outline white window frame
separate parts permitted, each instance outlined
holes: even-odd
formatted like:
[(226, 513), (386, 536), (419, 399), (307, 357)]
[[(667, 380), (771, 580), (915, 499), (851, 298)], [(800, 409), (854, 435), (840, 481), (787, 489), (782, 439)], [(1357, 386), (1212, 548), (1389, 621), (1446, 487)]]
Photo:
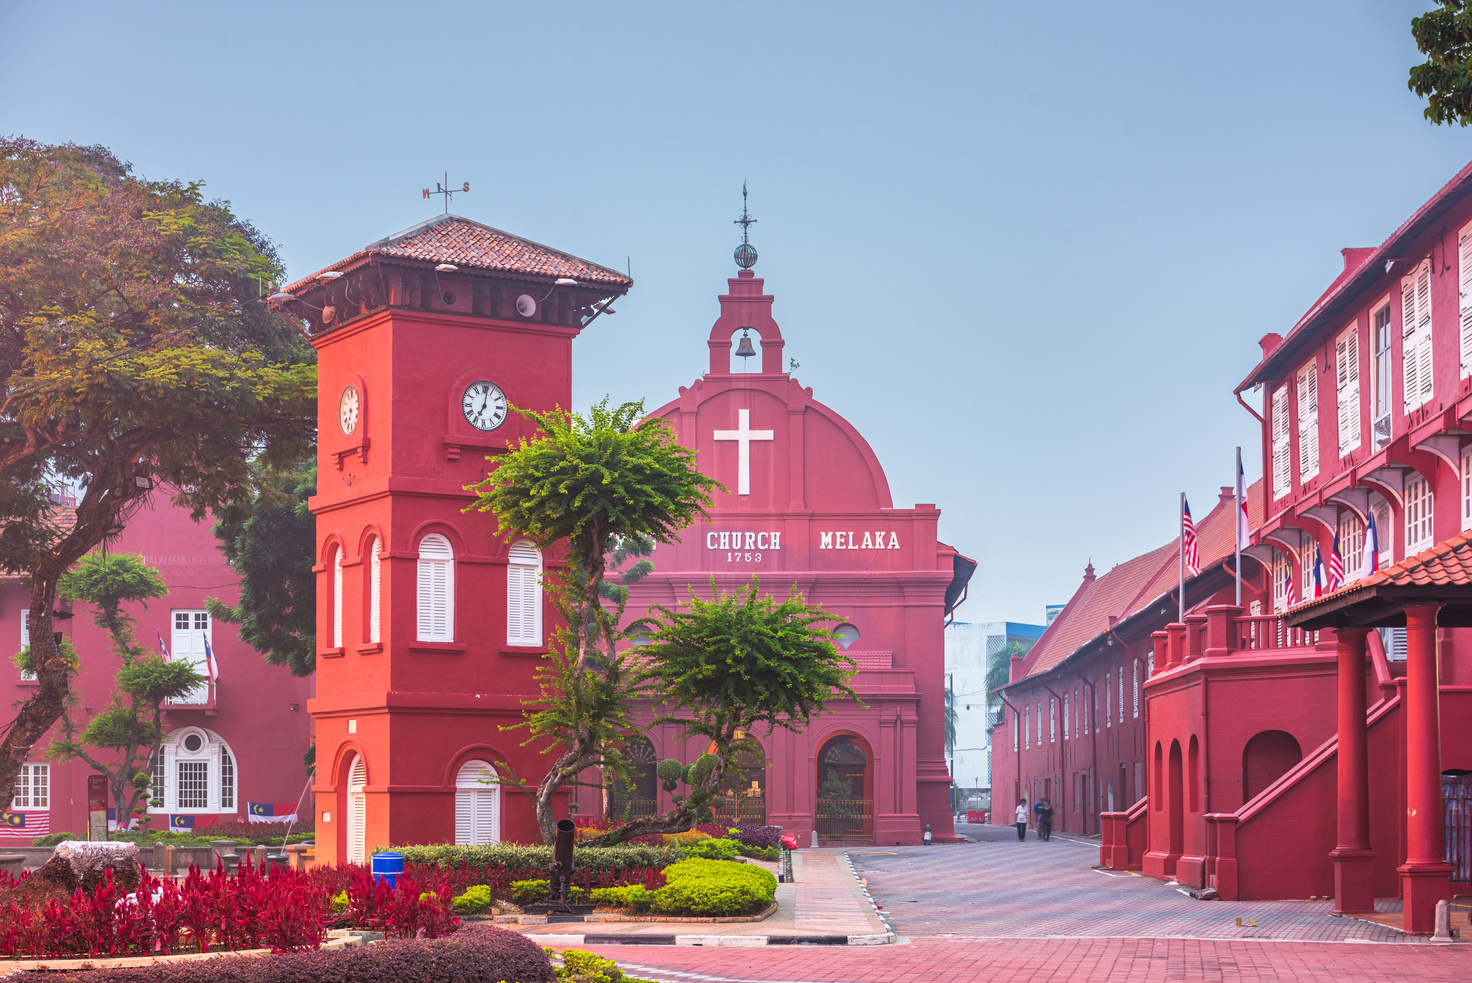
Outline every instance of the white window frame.
[(1036, 719), (1037, 725), (1037, 743), (1040, 748), (1043, 746), (1043, 714), (1042, 709), (1043, 705), (1041, 699), (1036, 703), (1037, 715)]
[(1063, 736), (1065, 741), (1069, 740), (1071, 736), (1070, 729), (1070, 721), (1069, 717), (1070, 711), (1070, 694), (1065, 693), (1063, 697), (1063, 717), (1062, 721), (1063, 731)]
[(1289, 410), (1289, 386), (1285, 383), (1273, 392), (1271, 399), (1271, 444), (1273, 468), (1273, 499), (1281, 499), (1290, 495), (1292, 490), (1291, 477), (1292, 443)]
[(1459, 460), (1461, 499), (1461, 531), (1472, 529), (1472, 445), (1462, 451)]
[(542, 620), (543, 595), (542, 580), (542, 554), (530, 540), (520, 540), (511, 545), (508, 552), (506, 613), (507, 631), (506, 641), (508, 646), (540, 647), (543, 643)]
[(1430, 263), (1427, 259), (1402, 281), (1402, 375), (1404, 408), (1409, 412), (1427, 403), (1434, 395), (1434, 361), (1432, 344), (1431, 279)]
[(1105, 690), (1106, 694), (1104, 719), (1107, 727), (1112, 727), (1113, 717), (1112, 699), (1113, 687), (1112, 672), (1106, 672)]
[(333, 550), (332, 574), (333, 606), (332, 641), (331, 648), (342, 649), (344, 645), (343, 617), (344, 585), (344, 548), (339, 544)]
[(347, 793), (347, 806), (344, 818), (346, 825), (346, 862), (362, 864), (367, 862), (366, 850), (366, 763), (361, 755), (355, 755), (350, 765)]
[(1340, 552), (1344, 568), (1344, 580), (1346, 584), (1359, 579), (1363, 562), (1365, 524), (1358, 514), (1349, 509), (1342, 509), (1337, 526), (1339, 536)]
[(1024, 707), (1024, 750), (1030, 750), (1031, 746), (1031, 727), (1032, 715), (1031, 705), (1029, 704)]
[[(501, 788), (499, 784), (481, 779), (498, 777), (495, 769), (488, 761), (477, 759), (466, 762), (457, 772), (454, 810), (455, 845), (483, 845), (500, 842)], [(484, 822), (482, 813), (488, 810), (490, 814), (489, 822)]]
[[(1392, 419), (1394, 366), (1392, 346), (1393, 328), (1390, 302), (1387, 298), (1371, 309), (1370, 320), (1370, 340), (1372, 355), (1372, 380), (1373, 398), (1371, 407), (1372, 443), (1376, 449), (1388, 442), (1392, 431)], [(1372, 436), (1378, 427), (1384, 433), (1384, 439)]]
[[(238, 757), (218, 734), (201, 727), (189, 726), (170, 733), (156, 750), (150, 771), (153, 778), (149, 799), (161, 801), (159, 806), (149, 805), (149, 814), (207, 814), (236, 812), (241, 779)], [(184, 806), (179, 803), (179, 773), (181, 763), (205, 765), (206, 796), (204, 805)], [(193, 751), (187, 749), (186, 742), (192, 734), (200, 738), (200, 747)]]
[(1287, 554), (1275, 548), (1271, 565), (1273, 613), (1277, 614), (1286, 609), (1286, 597), (1288, 578), (1292, 575), (1291, 562)]
[[(417, 610), (417, 640), (427, 642), (453, 642), (455, 633), (455, 557), (453, 547), (448, 538), (441, 533), (429, 533), (421, 539), (418, 547), (416, 604)], [(438, 599), (433, 596), (437, 591), (442, 595)]]
[(1133, 660), (1133, 681), (1132, 714), (1133, 718), (1138, 718), (1140, 710), (1140, 660), (1137, 658)]
[(1057, 710), (1056, 699), (1050, 697), (1048, 702), (1049, 710), (1049, 743), (1056, 743), (1056, 726)]
[(11, 809), (18, 812), (44, 812), (50, 810), (50, 784), (49, 763), (28, 762), (22, 765), (16, 783)]
[(1317, 360), (1313, 359), (1298, 371), (1295, 381), (1295, 392), (1297, 396), (1297, 438), (1300, 482), (1305, 482), (1317, 476), (1319, 469), (1318, 391), (1317, 384), (1318, 373)]
[(1375, 519), (1378, 543), (1380, 547), (1379, 558), (1379, 568), (1384, 569), (1394, 563), (1396, 529), (1393, 519), (1393, 511), (1389, 502), (1377, 493), (1373, 493), (1370, 498), (1370, 507)]
[(1410, 556), (1434, 545), (1434, 496), (1429, 481), (1418, 473), (1412, 472), (1407, 478), (1404, 488), (1405, 504), (1405, 556)]
[(383, 558), (382, 540), (375, 535), (370, 541), (369, 616), (369, 642), (371, 644), (382, 643), (382, 565)]
[[(28, 648), (30, 644), (29, 621), (29, 607), (21, 609), (21, 649)], [(37, 677), (32, 663), (32, 670), (20, 672), (20, 679), (24, 681), (35, 681)]]
[(208, 678), (211, 674), (204, 638), (209, 638), (209, 650), (213, 651), (213, 619), (204, 608), (181, 608), (170, 610), (171, 632), (169, 650), (170, 662), (187, 661), (202, 676), (207, 678), (186, 695), (165, 701), (167, 706), (207, 706), (210, 690)]
[(1359, 356), (1360, 350), (1358, 324), (1357, 320), (1335, 340), (1336, 407), (1337, 413), (1339, 456), (1343, 457), (1360, 446), (1362, 441)]
[(1117, 673), (1118, 687), (1118, 722), (1123, 724), (1125, 720), (1124, 710), (1125, 704), (1125, 676), (1123, 664), (1121, 665)]
[(1019, 733), (1021, 728), (1019, 726), (1019, 716), (1015, 708), (1012, 712), (1012, 724), (1013, 752), (1019, 750)]
[(1460, 361), (1459, 378), (1465, 379), (1472, 375), (1472, 222), (1460, 229), (1459, 239), (1458, 289), (1459, 293), (1459, 343)]

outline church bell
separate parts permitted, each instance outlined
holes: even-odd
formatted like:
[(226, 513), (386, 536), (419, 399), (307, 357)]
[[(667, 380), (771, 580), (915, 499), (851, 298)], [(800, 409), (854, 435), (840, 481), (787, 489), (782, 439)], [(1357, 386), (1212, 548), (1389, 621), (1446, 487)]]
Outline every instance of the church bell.
[(750, 338), (746, 335), (747, 329), (743, 329), (743, 335), (736, 350), (735, 355), (742, 358), (748, 358), (754, 356), (756, 353)]

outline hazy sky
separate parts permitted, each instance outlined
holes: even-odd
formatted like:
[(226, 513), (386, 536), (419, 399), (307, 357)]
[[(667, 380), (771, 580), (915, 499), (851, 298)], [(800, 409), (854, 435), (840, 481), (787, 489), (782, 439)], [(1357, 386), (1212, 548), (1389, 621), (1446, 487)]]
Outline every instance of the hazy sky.
[(303, 275), (439, 211), (419, 193), (443, 174), (473, 187), (453, 211), (634, 274), (633, 293), (575, 344), (575, 402), (646, 397), (652, 409), (705, 370), (706, 338), (732, 265), (742, 180), (750, 181), (754, 245), (800, 380), (866, 435), (887, 471), (896, 504), (939, 503), (942, 538), (980, 562), (963, 619), (1039, 621), (1045, 604), (1068, 599), (1090, 557), (1101, 571), (1174, 536), (1177, 493), (1186, 490), (1199, 519), (1231, 476), (1232, 446), (1243, 444), (1250, 479), (1260, 471), (1257, 422), (1233, 400), (1232, 388), (1257, 362), (1259, 336), (1289, 328), (1342, 268), (1341, 247), (1376, 245), (1472, 156), (1472, 133), (1428, 125), (1404, 81), (1417, 56), (1408, 24), (1429, 2), (1361, 2), (841, 4), (63, 4), (0, 0), (0, 133), (108, 146), (150, 178), (199, 179), (277, 242), (292, 275)]

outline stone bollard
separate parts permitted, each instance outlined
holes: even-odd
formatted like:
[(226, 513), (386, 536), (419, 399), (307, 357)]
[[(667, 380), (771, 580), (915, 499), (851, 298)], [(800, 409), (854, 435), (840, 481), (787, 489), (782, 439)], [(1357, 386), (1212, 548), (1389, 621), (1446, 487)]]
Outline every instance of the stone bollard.
[(308, 848), (302, 844), (290, 844), (283, 847), (283, 850), (286, 856), (286, 866), (291, 869), (299, 871), (303, 870), (303, 855)]
[(1436, 905), (1435, 914), (1435, 932), (1433, 936), (1433, 941), (1444, 942), (1453, 942), (1450, 930), (1450, 909), (1448, 900), (1439, 900)]

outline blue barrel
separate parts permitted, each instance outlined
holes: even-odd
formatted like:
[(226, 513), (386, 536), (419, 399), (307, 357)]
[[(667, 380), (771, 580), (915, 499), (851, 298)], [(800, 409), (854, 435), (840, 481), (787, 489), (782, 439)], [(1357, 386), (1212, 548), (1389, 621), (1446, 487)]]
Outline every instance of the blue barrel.
[(397, 877), (404, 871), (404, 858), (401, 854), (390, 852), (375, 853), (371, 858), (371, 873), (375, 880), (385, 881), (392, 890), (397, 887)]

